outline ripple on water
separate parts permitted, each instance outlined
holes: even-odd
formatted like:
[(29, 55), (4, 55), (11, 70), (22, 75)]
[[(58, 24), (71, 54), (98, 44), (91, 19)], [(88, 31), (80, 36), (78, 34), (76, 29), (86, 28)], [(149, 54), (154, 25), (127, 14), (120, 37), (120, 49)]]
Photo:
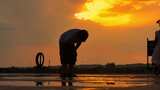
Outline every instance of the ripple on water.
[[(74, 86), (81, 87), (130, 87), (141, 86), (145, 86), (155, 84), (155, 81), (157, 81), (157, 77), (155, 80), (155, 77), (143, 75), (96, 75), (86, 74), (82, 75), (83, 74), (79, 75), (77, 76), (79, 77), (75, 77), (73, 81)], [(60, 78), (57, 76), (41, 76), (37, 77), (28, 75), (29, 76), (21, 76), (19, 75), (18, 77), (14, 75), (15, 76), (6, 76), (0, 77), (0, 85), (3, 86), (36, 86), (37, 84), (46, 87), (52, 86), (55, 87), (60, 87), (61, 85)]]

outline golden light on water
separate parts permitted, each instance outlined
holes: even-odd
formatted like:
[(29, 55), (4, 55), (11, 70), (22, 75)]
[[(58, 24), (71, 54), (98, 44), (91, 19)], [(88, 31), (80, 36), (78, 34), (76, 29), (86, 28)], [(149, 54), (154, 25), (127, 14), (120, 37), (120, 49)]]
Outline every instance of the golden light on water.
[(75, 14), (75, 18), (81, 20), (86, 20), (94, 22), (100, 24), (104, 26), (114, 26), (127, 25), (131, 23), (136, 18), (134, 14), (137, 11), (142, 9), (146, 6), (152, 5), (158, 2), (158, 0), (141, 0), (143, 1), (137, 0), (87, 0), (84, 4), (82, 10), (80, 12), (76, 13)]

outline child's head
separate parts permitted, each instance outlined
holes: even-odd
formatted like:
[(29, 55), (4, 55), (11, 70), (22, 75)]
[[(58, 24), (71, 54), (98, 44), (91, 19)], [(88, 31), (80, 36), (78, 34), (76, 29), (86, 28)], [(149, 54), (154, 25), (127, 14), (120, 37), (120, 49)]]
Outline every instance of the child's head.
[(80, 39), (83, 43), (84, 42), (87, 40), (88, 36), (89, 35), (87, 31), (83, 29), (84, 30), (80, 30), (79, 36), (80, 34)]

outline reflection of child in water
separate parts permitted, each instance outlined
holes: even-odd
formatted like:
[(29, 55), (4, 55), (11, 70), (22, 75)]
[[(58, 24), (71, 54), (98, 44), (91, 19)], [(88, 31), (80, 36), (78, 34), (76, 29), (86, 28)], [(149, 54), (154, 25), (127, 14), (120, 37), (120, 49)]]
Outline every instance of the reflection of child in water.
[[(65, 86), (66, 86), (66, 82), (64, 81), (66, 78), (67, 76), (71, 80), (74, 75), (73, 69), (76, 62), (77, 56), (77, 50), (83, 41), (84, 43), (88, 37), (88, 32), (86, 30), (76, 29), (71, 29), (71, 30), (64, 32), (61, 36), (59, 41), (60, 51), (60, 56), (62, 67), (61, 65), (61, 69), (62, 85)], [(69, 83), (70, 87), (72, 84), (70, 81)]]
[[(160, 30), (159, 30), (155, 32), (155, 47), (152, 57), (152, 63), (154, 67), (154, 73), (159, 74), (160, 72)], [(157, 22), (159, 25), (160, 27), (160, 20), (157, 21)]]

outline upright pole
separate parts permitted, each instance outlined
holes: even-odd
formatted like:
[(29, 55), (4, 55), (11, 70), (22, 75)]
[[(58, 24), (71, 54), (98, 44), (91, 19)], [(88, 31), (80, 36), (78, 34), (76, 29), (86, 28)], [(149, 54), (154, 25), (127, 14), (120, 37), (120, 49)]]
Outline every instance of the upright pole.
[(149, 70), (149, 57), (148, 52), (149, 54), (148, 47), (148, 41), (149, 41), (147, 36), (147, 60), (146, 65), (147, 63), (147, 67)]
[(147, 56), (147, 67), (149, 70), (149, 56)]

